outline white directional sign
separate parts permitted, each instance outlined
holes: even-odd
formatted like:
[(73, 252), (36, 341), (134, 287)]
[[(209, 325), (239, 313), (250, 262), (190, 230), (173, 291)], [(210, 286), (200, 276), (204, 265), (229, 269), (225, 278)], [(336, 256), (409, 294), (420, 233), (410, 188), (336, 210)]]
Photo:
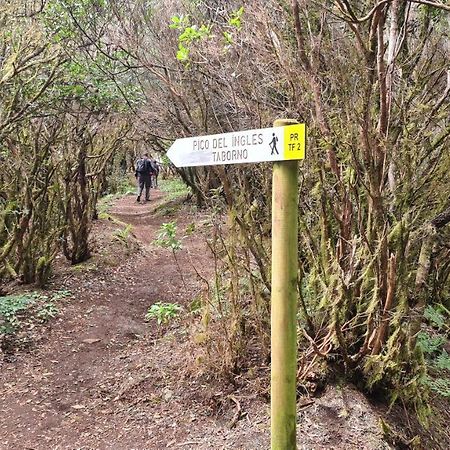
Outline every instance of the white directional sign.
[(177, 139), (169, 149), (167, 155), (176, 167), (181, 167), (231, 164), (304, 159), (305, 153), (305, 140), (306, 128), (305, 124), (296, 124), (283, 127), (279, 127), (233, 132), (222, 134)]

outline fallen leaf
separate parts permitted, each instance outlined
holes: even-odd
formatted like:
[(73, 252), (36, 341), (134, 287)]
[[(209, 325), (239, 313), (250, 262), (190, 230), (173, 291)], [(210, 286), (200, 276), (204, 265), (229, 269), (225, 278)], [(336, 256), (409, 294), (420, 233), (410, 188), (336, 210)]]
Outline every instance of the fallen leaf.
[(98, 342), (99, 342), (102, 340), (98, 338), (89, 338), (87, 339), (82, 340), (82, 342), (88, 344), (92, 344)]

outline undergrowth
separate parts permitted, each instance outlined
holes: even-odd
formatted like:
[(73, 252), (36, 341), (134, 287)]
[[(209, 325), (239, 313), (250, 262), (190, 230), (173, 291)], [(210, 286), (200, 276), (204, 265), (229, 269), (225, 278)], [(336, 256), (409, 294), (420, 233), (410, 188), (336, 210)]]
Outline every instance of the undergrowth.
[(177, 178), (167, 179), (163, 180), (163, 178), (159, 183), (159, 189), (166, 193), (166, 197), (168, 201), (174, 200), (184, 196), (188, 196), (191, 192), (190, 188), (185, 185), (181, 180)]
[(132, 226), (131, 224), (127, 224), (121, 229), (115, 230), (113, 233), (113, 238), (125, 244), (126, 245), (128, 245), (128, 240), (130, 235), (132, 231)]
[(177, 253), (182, 249), (182, 244), (181, 239), (178, 238), (177, 233), (177, 226), (175, 221), (171, 221), (173, 222), (163, 223), (161, 226), (160, 231), (157, 236), (157, 239), (153, 242), (157, 245), (163, 248), (170, 249), (175, 262), (177, 266), (179, 275), (184, 286), (187, 287), (183, 276), (183, 272), (177, 257)]
[(69, 297), (73, 294), (67, 290), (60, 290), (49, 296), (35, 292), (16, 294), (3, 297), (0, 297), (0, 344), (3, 345), (5, 338), (13, 336), (20, 330), (23, 325), (34, 323), (44, 323), (53, 318), (59, 313), (59, 309), (57, 305), (58, 300)]
[(131, 176), (117, 175), (112, 175), (108, 177), (108, 188), (106, 193), (108, 197), (108, 195), (119, 196), (127, 195), (136, 192), (136, 185), (132, 181)]
[[(114, 179), (114, 183), (109, 186), (107, 193), (100, 198), (97, 205), (97, 210), (99, 218), (108, 218), (108, 213), (115, 200), (119, 199), (125, 195), (134, 194), (136, 191), (136, 186), (131, 182), (130, 177), (119, 177), (116, 179)], [(111, 182), (111, 178), (109, 181)]]
[(169, 303), (157, 302), (150, 307), (145, 317), (147, 321), (154, 319), (157, 320), (158, 325), (164, 324), (162, 325), (168, 324), (172, 320), (178, 317), (183, 308), (179, 305), (175, 303)]
[(427, 370), (427, 374), (422, 378), (422, 383), (429, 388), (435, 393), (443, 397), (450, 399), (450, 357), (445, 347), (449, 340), (450, 334), (450, 311), (441, 304), (433, 306), (429, 305), (425, 310), (424, 316), (428, 323), (428, 328), (419, 332), (417, 345), (424, 354)]

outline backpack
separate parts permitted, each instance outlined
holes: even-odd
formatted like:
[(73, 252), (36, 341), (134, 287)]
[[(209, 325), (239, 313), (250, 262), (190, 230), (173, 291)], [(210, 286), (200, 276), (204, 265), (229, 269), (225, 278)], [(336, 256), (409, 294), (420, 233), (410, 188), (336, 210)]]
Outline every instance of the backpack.
[(136, 172), (142, 174), (143, 174), (147, 171), (146, 162), (145, 160), (141, 158), (141, 159), (138, 160), (136, 164)]

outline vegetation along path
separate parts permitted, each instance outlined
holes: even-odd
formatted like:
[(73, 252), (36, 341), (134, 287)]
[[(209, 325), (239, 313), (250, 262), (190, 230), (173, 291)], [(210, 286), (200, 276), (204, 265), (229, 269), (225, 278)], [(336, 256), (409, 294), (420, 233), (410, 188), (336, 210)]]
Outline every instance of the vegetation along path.
[[(228, 381), (214, 376), (210, 368), (204, 367), (205, 355), (197, 328), (201, 321), (195, 310), (209, 280), (213, 279), (215, 263), (205, 240), (211, 235), (211, 221), (182, 199), (172, 200), (161, 191), (152, 191), (151, 203), (138, 204), (131, 195), (115, 200), (94, 224), (93, 234), (96, 247), (92, 258), (82, 265), (70, 267), (61, 262), (58, 266), (49, 289), (38, 294), (52, 300), (46, 304), (55, 305), (54, 317), (43, 324), (23, 316), (21, 330), (12, 342), (3, 345), (0, 376), (0, 450), (114, 449), (138, 450), (171, 448), (200, 449), (269, 449), (270, 433), (268, 391), (268, 368), (260, 361), (258, 369)], [(379, 419), (386, 416), (385, 408), (372, 405), (352, 386), (329, 387), (320, 396), (300, 398), (298, 404), (298, 440), (300, 449), (374, 449), (391, 448), (379, 425)], [(144, 320), (149, 307), (159, 302), (182, 306), (179, 319), (160, 325), (154, 320)], [(156, 243), (164, 223), (176, 224), (177, 230), (172, 243), (182, 243), (175, 262), (171, 251)]]

